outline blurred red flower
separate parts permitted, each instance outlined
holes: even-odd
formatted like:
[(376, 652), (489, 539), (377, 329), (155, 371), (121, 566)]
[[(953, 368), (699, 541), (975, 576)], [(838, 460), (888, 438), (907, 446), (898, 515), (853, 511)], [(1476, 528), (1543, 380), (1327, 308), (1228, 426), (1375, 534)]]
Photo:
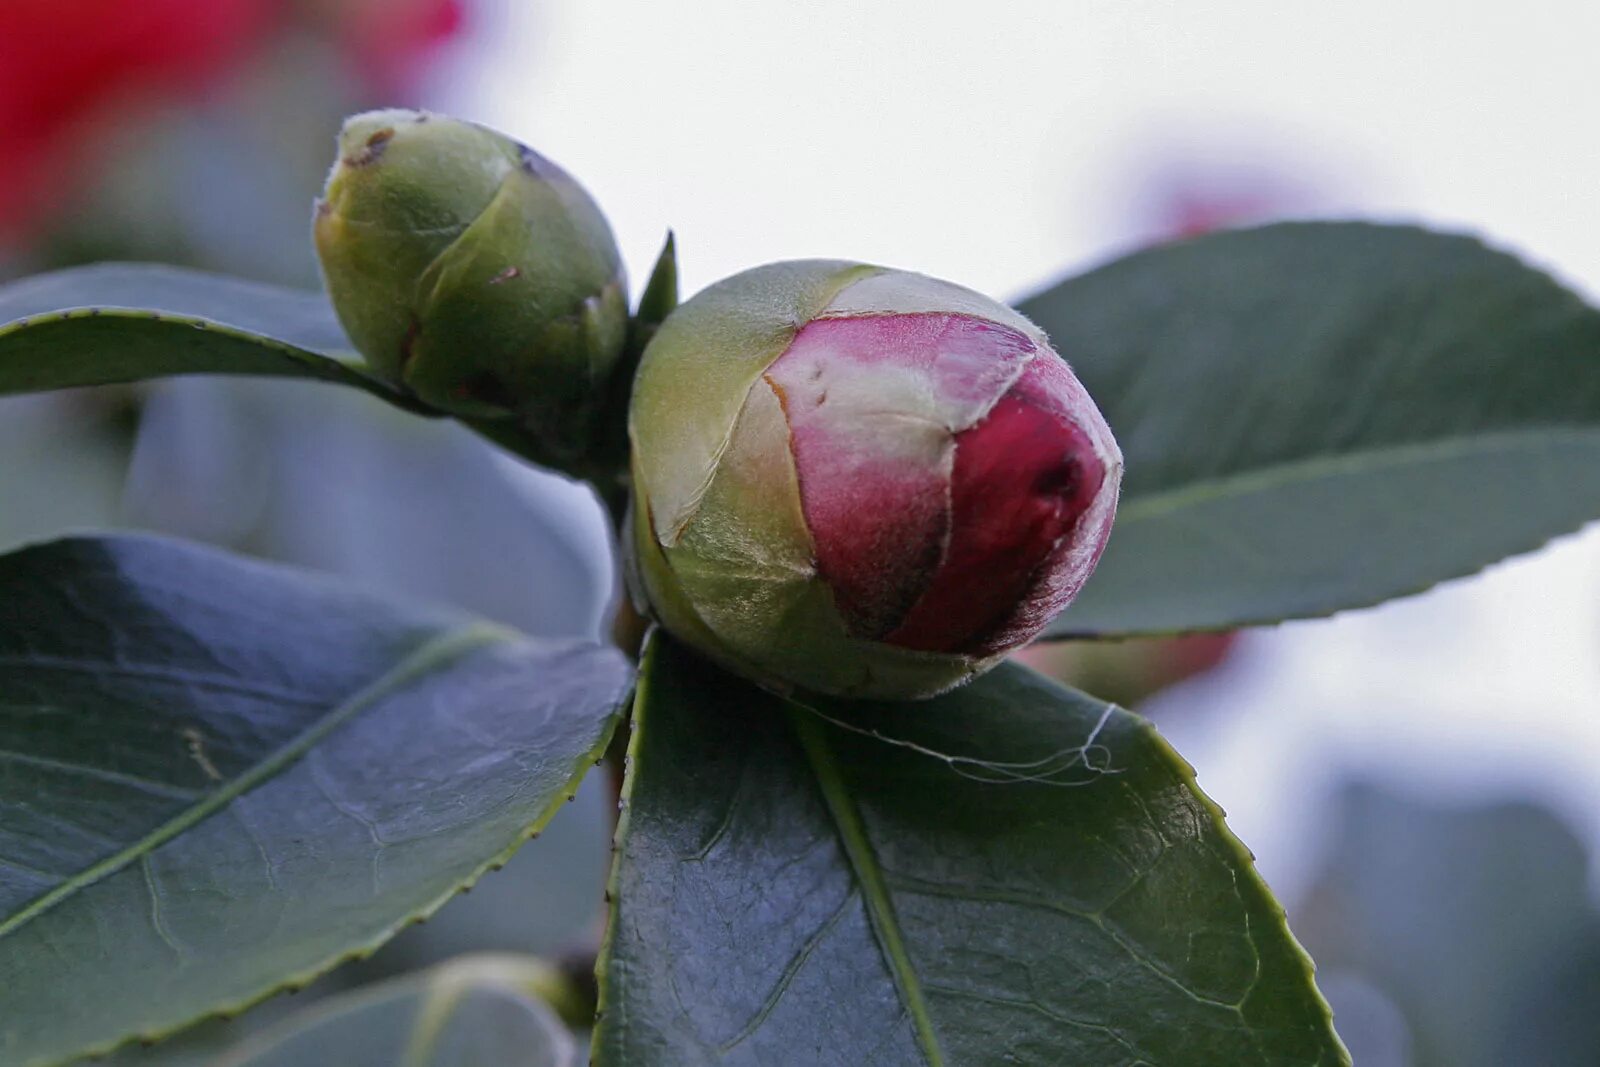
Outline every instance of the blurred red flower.
[(1238, 630), (1214, 633), (1197, 633), (1162, 639), (1156, 644), (1151, 671), (1155, 684), (1164, 687), (1210, 671), (1225, 661), (1231, 654), (1240, 636)]
[(38, 229), (71, 190), (93, 176), (95, 139), (106, 123), (130, 109), (162, 100), (191, 98), (211, 90), (286, 25), (302, 23), (336, 41), (370, 91), (381, 96), (401, 88), (428, 51), (457, 32), (464, 17), (460, 0), (0, 0), (0, 245)]
[(360, 77), (380, 96), (403, 89), (427, 54), (459, 33), (466, 18), (461, 0), (313, 0), (302, 5), (310, 16), (327, 28), (349, 56)]
[(63, 185), (97, 126), (114, 110), (139, 100), (201, 89), (236, 62), (269, 30), (275, 4), (268, 0), (9, 0), (0, 5), (0, 240), (27, 229), (59, 199)]

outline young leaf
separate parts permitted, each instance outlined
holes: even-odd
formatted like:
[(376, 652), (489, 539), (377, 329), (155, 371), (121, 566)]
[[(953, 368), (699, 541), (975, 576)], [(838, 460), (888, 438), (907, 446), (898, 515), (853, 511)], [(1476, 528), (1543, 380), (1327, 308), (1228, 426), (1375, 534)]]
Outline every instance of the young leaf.
[(1080, 598), (1051, 625), (1052, 636), (1115, 635), (1227, 628), (1366, 606), (1472, 572), (1600, 517), (1600, 314), (1543, 274), (1474, 240), (1407, 227), (1313, 222), (1223, 233), (1134, 255), (1026, 299), (1018, 306), (1045, 329), (1106, 413), (1127, 458), (1122, 506), (1106, 554)]
[(276, 287), (189, 269), (158, 265), (113, 263), (72, 268), (23, 279), (0, 287), (0, 395), (134, 381), (181, 374), (210, 373), (298, 377), (330, 381), (359, 388), (412, 411), (429, 410), (363, 371), (323, 294)]
[(337, 1064), (341, 1067), (474, 1067), (491, 1064), (524, 1067), (573, 1067), (578, 1062), (575, 1042), (548, 1005), (539, 998), (545, 986), (560, 979), (542, 961), (511, 956), (471, 956), (416, 974), (336, 997), (299, 1013), (217, 1060), (214, 1067), (303, 1067), (308, 1064)]
[(650, 645), (640, 679), (601, 984), (593, 1062), (601, 1067), (730, 1064), (771, 1065), (1144, 1064), (1153, 1067), (1308, 1067), (1349, 1062), (1280, 909), (1186, 766), (1143, 720), (1009, 665), (946, 697), (915, 704), (788, 703), (701, 662), (664, 637)]
[(0, 1062), (19, 1067), (59, 1063), (136, 1037), (154, 1038), (207, 1014), (236, 1012), (276, 990), (301, 985), (344, 959), (370, 952), (410, 921), (418, 921), (507, 857), (558, 810), (608, 743), (631, 672), (620, 653), (582, 642), (538, 643), (477, 622), (385, 604), (322, 578), (174, 542), (129, 537), (59, 541), (0, 557)]
[[(679, 282), (674, 235), (670, 230), (641, 297), (633, 320), (636, 328), (645, 331), (644, 342), (675, 308), (679, 301)], [(642, 343), (635, 342), (635, 347), (642, 349)]]

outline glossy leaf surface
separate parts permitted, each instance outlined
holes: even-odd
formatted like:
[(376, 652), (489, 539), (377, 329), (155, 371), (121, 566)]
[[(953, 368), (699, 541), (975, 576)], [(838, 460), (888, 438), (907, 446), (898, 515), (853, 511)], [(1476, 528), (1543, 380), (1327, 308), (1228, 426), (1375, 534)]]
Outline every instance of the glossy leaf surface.
[(726, 675), (661, 637), (652, 643), (641, 676), (607, 942), (601, 961), (601, 1009), (593, 1055), (601, 1067), (703, 1065), (1088, 1064), (1157, 1067), (1306, 1067), (1347, 1063), (1304, 956), (1245, 851), (1195, 784), (1191, 770), (1139, 718), (1008, 666), (933, 702), (894, 705), (817, 703), (803, 709)]
[(1121, 509), (1105, 555), (1082, 595), (1049, 628), (1052, 636), (1114, 635), (1212, 629), (1327, 614), (1408, 594), (1538, 546), (1600, 515), (1600, 314), (1538, 270), (1469, 238), (1405, 227), (1347, 223), (1296, 223), (1213, 235), (1133, 255), (1025, 299), (1018, 307), (1044, 328), (1103, 409), (1128, 461)]
[(302, 984), (345, 958), (365, 954), (503, 861), (569, 799), (608, 741), (631, 671), (619, 652), (583, 642), (537, 642), (455, 615), (387, 604), (325, 578), (169, 541), (131, 537), (59, 541), (0, 557), (0, 1063), (52, 1064), (135, 1037), (156, 1037), (206, 1014), (236, 1011), (278, 989)]

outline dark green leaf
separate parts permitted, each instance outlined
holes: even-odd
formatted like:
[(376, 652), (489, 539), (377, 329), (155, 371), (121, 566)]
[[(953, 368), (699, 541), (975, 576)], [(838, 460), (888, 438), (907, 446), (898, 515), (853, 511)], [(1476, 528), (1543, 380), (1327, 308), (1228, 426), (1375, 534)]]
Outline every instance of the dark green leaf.
[(0, 1063), (52, 1064), (135, 1037), (155, 1037), (208, 1013), (236, 1011), (279, 988), (300, 985), (344, 959), (369, 952), (504, 860), (569, 798), (609, 738), (630, 672), (620, 653), (582, 642), (540, 643), (450, 615), (394, 607), (313, 575), (152, 538), (61, 541), (0, 557)]
[(189, 269), (148, 264), (98, 264), (34, 276), (0, 287), (0, 395), (134, 381), (181, 374), (212, 373), (297, 377), (324, 380), (356, 387), (413, 410), (426, 410), (363, 371), (323, 294), (282, 288)]
[(215, 1067), (301, 1067), (324, 1064), (340, 1067), (573, 1067), (578, 1061), (576, 1043), (541, 997), (562, 978), (548, 964), (516, 956), (475, 956), (455, 961), (427, 972), (336, 997), (292, 1017), (215, 1062)]
[(602, 1067), (702, 1065), (1143, 1065), (1147, 1067), (1304, 1067), (1347, 1063), (1302, 953), (1245, 851), (1195, 784), (1191, 770), (1138, 718), (1009, 665), (952, 694), (925, 703), (792, 705), (706, 665), (664, 638), (652, 642), (640, 680), (601, 985), (594, 1061)]
[(1600, 314), (1538, 271), (1470, 239), (1404, 227), (1320, 222), (1214, 235), (1134, 255), (1027, 299), (1019, 307), (1044, 328), (1107, 414), (1127, 457), (1123, 502), (1105, 557), (1079, 599), (1049, 629), (1054, 636), (1172, 632), (1322, 615), (1411, 593), (1537, 546), (1600, 515)]

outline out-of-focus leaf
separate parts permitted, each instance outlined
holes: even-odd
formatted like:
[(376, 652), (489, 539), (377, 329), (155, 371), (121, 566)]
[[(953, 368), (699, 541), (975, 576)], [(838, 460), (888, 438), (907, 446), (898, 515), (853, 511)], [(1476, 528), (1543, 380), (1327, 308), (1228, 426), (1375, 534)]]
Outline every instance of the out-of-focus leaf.
[(586, 489), (505, 456), (449, 420), (417, 419), (354, 394), (305, 382), (199, 379), (164, 383), (151, 397), (128, 473), (127, 520), (165, 533), (231, 545), (286, 562), (338, 573), (406, 597), (455, 605), (528, 634), (556, 637), (598, 635), (613, 580), (609, 530)]
[(412, 410), (424, 410), (385, 383), (364, 373), (323, 294), (267, 285), (189, 269), (159, 265), (112, 263), (65, 269), (16, 281), (0, 288), (0, 395), (133, 381), (180, 374), (215, 373), (309, 378), (350, 385)]
[(560, 990), (561, 976), (540, 960), (511, 956), (466, 957), (423, 973), (334, 998), (290, 1018), (216, 1061), (215, 1067), (304, 1067), (323, 1063), (340, 1067), (571, 1067), (578, 1062), (576, 1044), (543, 997)]
[(1418, 802), (1399, 792), (1362, 783), (1346, 787), (1337, 809), (1339, 823), (1320, 878), (1299, 911), (1303, 933), (1324, 967), (1360, 975), (1391, 997), (1407, 1018), (1415, 1067), (1559, 1067), (1592, 1064), (1600, 1038), (1594, 995), (1600, 988), (1600, 919), (1590, 885), (1591, 860), (1581, 840), (1550, 811), (1525, 801), (1452, 808)]
[(663, 637), (652, 642), (640, 678), (601, 983), (593, 1061), (601, 1067), (704, 1065), (1144, 1065), (1150, 1067), (1309, 1067), (1348, 1062), (1281, 911), (1183, 762), (1143, 720), (1010, 665), (935, 701), (911, 704), (791, 704), (709, 666)]
[(1023, 300), (1019, 307), (1046, 330), (1102, 407), (1128, 461), (1122, 505), (1104, 559), (1079, 598), (1049, 627), (1049, 637), (1121, 635), (1226, 628), (1366, 606), (1469, 573), (1510, 554), (1527, 551), (1600, 515), (1600, 313), (1535, 269), (1473, 240), (1408, 227), (1313, 222), (1218, 234), (1136, 254)]
[(115, 522), (126, 459), (125, 447), (107, 431), (107, 419), (101, 412), (73, 410), (72, 396), (0, 398), (0, 552), (28, 542), (59, 535), (63, 530), (103, 527)]
[(0, 556), (0, 1062), (22, 1066), (56, 1063), (136, 1037), (155, 1037), (210, 1013), (236, 1011), (279, 988), (300, 985), (343, 959), (367, 953), (503, 861), (560, 808), (607, 743), (631, 672), (620, 653), (585, 642), (541, 643), (448, 614), (396, 607), (313, 575), (154, 538), (71, 539)]

